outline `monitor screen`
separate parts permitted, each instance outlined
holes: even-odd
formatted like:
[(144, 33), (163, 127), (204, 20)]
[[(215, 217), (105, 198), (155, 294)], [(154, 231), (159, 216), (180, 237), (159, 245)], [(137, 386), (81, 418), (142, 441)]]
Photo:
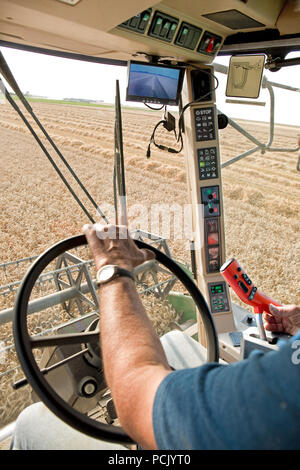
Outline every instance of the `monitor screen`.
[(143, 63), (131, 61), (128, 68), (128, 81), (126, 101), (142, 102), (162, 104), (177, 105), (181, 91), (184, 69), (177, 67)]

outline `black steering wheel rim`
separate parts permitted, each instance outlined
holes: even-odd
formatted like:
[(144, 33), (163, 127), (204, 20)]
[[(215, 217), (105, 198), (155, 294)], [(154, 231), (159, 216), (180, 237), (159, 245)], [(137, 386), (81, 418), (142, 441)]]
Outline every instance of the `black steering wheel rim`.
[[(26, 378), (34, 390), (44, 403), (57, 417), (77, 430), (94, 438), (106, 441), (127, 444), (134, 442), (125, 432), (122, 428), (95, 421), (73, 408), (60, 397), (48, 383), (40, 371), (34, 358), (30, 344), (30, 337), (27, 330), (27, 307), (32, 289), (40, 274), (51, 261), (64, 252), (83, 245), (87, 244), (86, 237), (82, 234), (61, 241), (44, 252), (31, 266), (24, 277), (17, 293), (15, 304), (13, 327), (14, 340), (19, 360)], [(156, 248), (139, 240), (134, 240), (139, 248), (146, 248), (154, 252), (156, 259), (178, 277), (193, 299), (200, 313), (206, 333), (207, 345), (207, 362), (217, 362), (219, 355), (217, 335), (212, 315), (204, 298), (197, 286), (187, 273), (174, 261)]]

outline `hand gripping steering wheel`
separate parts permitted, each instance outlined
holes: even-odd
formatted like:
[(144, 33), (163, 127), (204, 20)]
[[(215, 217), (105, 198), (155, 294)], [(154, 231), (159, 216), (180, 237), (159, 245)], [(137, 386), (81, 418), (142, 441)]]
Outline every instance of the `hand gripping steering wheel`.
[[(79, 431), (92, 437), (106, 441), (121, 443), (133, 443), (132, 439), (128, 436), (122, 428), (95, 421), (72, 407), (61, 398), (49, 384), (40, 370), (35, 360), (33, 353), (33, 349), (65, 344), (85, 344), (99, 337), (99, 331), (90, 331), (65, 335), (39, 336), (30, 336), (27, 326), (27, 314), (30, 295), (37, 280), (45, 267), (61, 254), (67, 251), (87, 244), (85, 236), (79, 235), (61, 241), (43, 253), (30, 267), (19, 288), (15, 303), (15, 311), (13, 325), (13, 330), (16, 349), (20, 363), (28, 381), (36, 393), (44, 403), (58, 418)], [(154, 252), (157, 261), (159, 262), (180, 280), (194, 301), (203, 321), (207, 342), (207, 362), (213, 362), (218, 361), (218, 341), (214, 322), (206, 301), (196, 285), (187, 273), (174, 261), (156, 248), (141, 241), (134, 240), (138, 248), (146, 248)]]

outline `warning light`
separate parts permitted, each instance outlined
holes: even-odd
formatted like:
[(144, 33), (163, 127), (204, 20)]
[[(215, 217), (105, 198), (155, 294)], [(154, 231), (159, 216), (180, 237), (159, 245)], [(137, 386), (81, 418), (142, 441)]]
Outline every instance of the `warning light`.
[(206, 52), (208, 53), (212, 53), (214, 48), (215, 39), (213, 36), (209, 41), (209, 42), (206, 48)]

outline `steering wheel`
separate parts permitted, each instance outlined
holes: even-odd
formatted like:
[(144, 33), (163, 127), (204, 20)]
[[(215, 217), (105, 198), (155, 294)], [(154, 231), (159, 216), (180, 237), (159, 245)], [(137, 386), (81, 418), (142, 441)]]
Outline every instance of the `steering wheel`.
[[(28, 331), (27, 318), (28, 304), (32, 290), (42, 271), (57, 257), (67, 251), (87, 244), (85, 236), (79, 235), (60, 241), (42, 254), (31, 266), (22, 281), (16, 297), (13, 330), (16, 349), (20, 363), (27, 379), (35, 392), (49, 409), (60, 419), (75, 429), (92, 437), (106, 441), (129, 444), (134, 442), (121, 427), (114, 426), (96, 421), (75, 409), (63, 400), (48, 383), (38, 366), (33, 354), (33, 349), (51, 346), (58, 346), (66, 344), (86, 344), (99, 337), (99, 331), (88, 331), (66, 335), (38, 336), (31, 336)], [(213, 362), (218, 361), (218, 341), (214, 322), (206, 301), (196, 285), (191, 278), (176, 262), (154, 247), (139, 240), (134, 240), (138, 248), (146, 248), (155, 253), (156, 260), (160, 263), (179, 279), (193, 299), (202, 319), (206, 333), (207, 345), (207, 362)]]

